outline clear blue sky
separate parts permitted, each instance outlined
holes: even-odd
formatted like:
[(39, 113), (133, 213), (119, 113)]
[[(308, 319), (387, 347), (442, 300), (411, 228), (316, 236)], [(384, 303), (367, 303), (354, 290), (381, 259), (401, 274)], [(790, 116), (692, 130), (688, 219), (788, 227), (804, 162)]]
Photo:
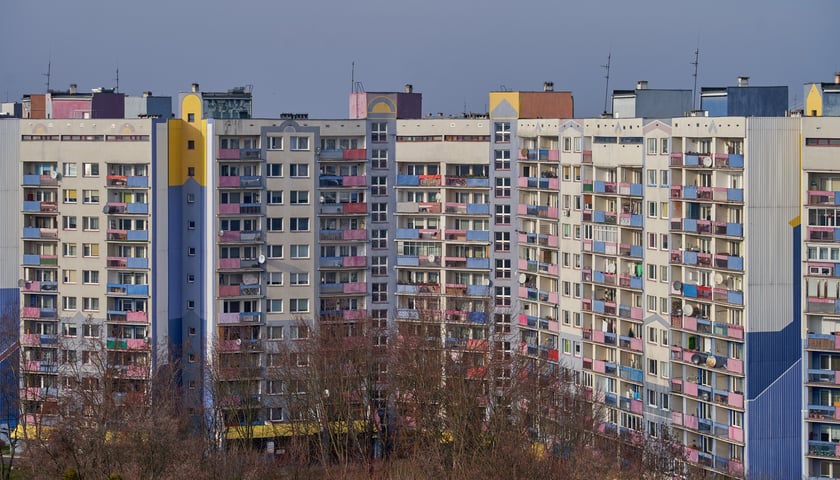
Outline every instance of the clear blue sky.
[(66, 89), (71, 82), (86, 90), (98, 86), (113, 87), (116, 67), (120, 72), (120, 91), (134, 95), (149, 89), (156, 94), (175, 96), (197, 81), (203, 90), (221, 90), (240, 85), (253, 85), (256, 117), (271, 117), (283, 112), (307, 112), (318, 118), (346, 116), (351, 80), (351, 62), (356, 61), (356, 78), (369, 91), (400, 91), (407, 82), (424, 95), (424, 112), (441, 112), (486, 111), (487, 92), (504, 86), (516, 90), (541, 90), (543, 81), (554, 81), (556, 89), (574, 92), (577, 116), (599, 115), (604, 105), (604, 65), (608, 52), (612, 54), (610, 89), (632, 89), (637, 80), (648, 80), (651, 88), (692, 88), (693, 50), (700, 46), (699, 86), (734, 86), (737, 75), (749, 75), (753, 85), (788, 85), (795, 108), (802, 105), (802, 83), (833, 80), (833, 73), (840, 70), (840, 49), (836, 48), (840, 3), (836, 0), (769, 1), (591, 0), (568, 1), (558, 0), (424, 0), (420, 1), (382, 0), (235, 0), (56, 1), (2, 0), (0, 4), (0, 99), (14, 101), (24, 93), (43, 92), (48, 59), (52, 59), (52, 88)]

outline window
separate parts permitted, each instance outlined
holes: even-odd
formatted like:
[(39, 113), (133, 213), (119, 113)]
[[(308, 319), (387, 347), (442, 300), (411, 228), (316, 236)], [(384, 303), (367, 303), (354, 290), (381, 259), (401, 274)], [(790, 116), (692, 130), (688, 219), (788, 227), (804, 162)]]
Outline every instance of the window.
[(304, 178), (309, 176), (309, 164), (291, 164), (289, 169), (290, 173), (290, 177), (295, 178)]
[(494, 180), (496, 181), (495, 196), (498, 198), (509, 198), (511, 195), (511, 179), (508, 177), (498, 177)]
[(657, 202), (653, 201), (648, 201), (648, 217), (656, 218), (657, 214)]
[(77, 204), (77, 189), (65, 189), (63, 192), (63, 203), (68, 204)]
[(495, 300), (496, 306), (500, 306), (507, 307), (511, 306), (511, 288), (506, 286), (502, 287), (495, 287)]
[(301, 298), (295, 299), (290, 299), (289, 303), (290, 307), (290, 313), (305, 313), (309, 312), (309, 299)]
[(371, 276), (388, 276), (387, 265), (387, 257), (383, 256), (375, 256), (371, 258)]
[(63, 323), (63, 335), (65, 336), (72, 337), (76, 337), (78, 334), (78, 328), (76, 324), (69, 324), (65, 323), (64, 325)]
[(68, 257), (75, 257), (77, 254), (77, 244), (73, 243), (64, 243), (63, 246), (63, 256)]
[(654, 155), (657, 153), (657, 149), (658, 139), (654, 138), (648, 138), (647, 141), (647, 154), (650, 155)]
[(494, 150), (495, 162), (495, 170), (510, 170), (510, 150)]
[(195, 114), (193, 113), (188, 113), (187, 116), (187, 120), (189, 123), (193, 123), (195, 120)]
[(283, 231), (283, 217), (270, 217), (266, 219), (267, 231)]
[(193, 274), (188, 274), (187, 277), (187, 282), (190, 283), (195, 283), (195, 275)]
[(383, 176), (372, 176), (371, 179), (371, 196), (387, 196), (387, 177)]
[[(574, 137), (574, 152), (581, 152), (582, 150), (582, 138), (580, 137)], [(578, 168), (580, 167), (575, 167)]]
[(657, 182), (656, 183), (657, 177), (657, 171), (654, 169), (648, 169), (647, 172), (647, 180), (648, 178), (647, 184), (650, 186), (655, 186)]
[(293, 325), (289, 327), (289, 334), (290, 332), (289, 338), (293, 340), (298, 339), (305, 339), (309, 337), (309, 327), (305, 325)]
[(267, 136), (268, 146), (268, 150), (283, 150), (283, 137), (279, 136)]
[(283, 172), (283, 165), (278, 163), (267, 163), (267, 177), (282, 177), (283, 175), (282, 170)]
[(371, 285), (372, 289), (372, 303), (383, 303), (387, 302), (387, 283), (374, 283)]
[(660, 246), (662, 250), (668, 250), (669, 241), (669, 234), (661, 234), (661, 239)]
[(63, 277), (63, 283), (68, 284), (72, 284), (77, 282), (77, 270), (68, 269), (64, 269), (62, 277)]
[(309, 192), (305, 190), (292, 190), (289, 194), (289, 203), (292, 205), (309, 205)]
[(310, 278), (308, 272), (300, 272), (296, 273), (290, 273), (290, 284), (294, 286), (304, 286), (310, 284)]
[(656, 376), (658, 371), (658, 361), (654, 359), (648, 359), (648, 368), (647, 372), (649, 375)]
[(99, 311), (99, 298), (91, 297), (83, 297), (83, 310), (88, 311)]
[(98, 231), (100, 227), (99, 226), (99, 217), (95, 217), (83, 216), (83, 231)]
[[(283, 326), (267, 326), (267, 339), (284, 339), (284, 330)], [(282, 358), (280, 354), (267, 354), (267, 366), (280, 366), (282, 363)]]
[(661, 170), (660, 173), (660, 185), (663, 186), (668, 186), (669, 184), (669, 179), (670, 175), (669, 174), (669, 170)]
[(309, 245), (303, 244), (296, 245), (290, 245), (290, 257), (293, 259), (298, 259), (309, 258), (310, 253), (309, 252)]
[(653, 312), (655, 312), (657, 308), (657, 297), (656, 297), (652, 295), (648, 295), (647, 298), (647, 310)]
[(659, 361), (659, 373), (662, 378), (670, 378), (670, 365), (668, 361)]
[(66, 177), (76, 177), (77, 175), (77, 164), (75, 163), (63, 163), (63, 176)]
[(194, 150), (195, 148), (195, 141), (193, 140), (188, 140), (187, 143), (187, 149), (190, 150)]
[(647, 390), (648, 396), (647, 394), (648, 400), (648, 405), (653, 407), (657, 407), (658, 401), (657, 403), (658, 397), (658, 392), (657, 392), (653, 390)]
[(385, 149), (372, 149), (372, 157), (371, 168), (376, 169), (387, 169), (388, 151)]
[(187, 252), (188, 256), (195, 256), (196, 254), (196, 248), (194, 247), (189, 247)]
[(99, 271), (95, 270), (83, 270), (83, 284), (99, 284)]
[(283, 245), (267, 245), (266, 252), (268, 258), (283, 258)]
[(268, 201), (268, 205), (278, 205), (283, 203), (283, 191), (267, 191)]
[(495, 134), (494, 139), (495, 143), (510, 143), (511, 127), (511, 122), (495, 122)]
[(187, 173), (188, 177), (194, 177), (195, 175), (195, 168), (193, 167), (188, 167), (187, 169)]
[(63, 230), (77, 230), (77, 216), (64, 216), (62, 219)]
[(572, 137), (570, 137), (566, 136), (562, 138), (563, 142), (563, 151), (566, 152), (570, 152), (572, 149)]
[(503, 259), (496, 259), (496, 269), (495, 274), (496, 278), (511, 278), (511, 261), (508, 257)]
[(188, 230), (195, 230), (196, 226), (196, 222), (194, 220), (190, 220), (189, 222), (188, 220)]
[(501, 205), (495, 205), (495, 215), (494, 219), (496, 225), (509, 225), (511, 220), (511, 215), (510, 213), (511, 209), (509, 204), (505, 204)]
[(667, 282), (668, 281), (668, 277), (669, 267), (666, 265), (661, 265), (660, 268), (659, 276), (659, 280), (663, 282)]
[(669, 334), (668, 330), (662, 330), (660, 337), (660, 341), (661, 345), (666, 346), (670, 345), (669, 344)]
[(511, 248), (510, 243), (510, 232), (495, 232), (495, 238), (494, 247), (495, 251), (500, 252), (509, 252)]
[(387, 249), (387, 230), (371, 230), (371, 249)]
[(189, 204), (191, 204), (195, 203), (195, 194), (191, 193), (188, 193), (186, 198), (186, 202)]
[(387, 213), (387, 203), (373, 203), (371, 207), (371, 220), (374, 222), (388, 222)]
[(290, 139), (290, 150), (295, 151), (309, 151), (309, 137), (296, 136), (292, 136)]
[(660, 218), (667, 219), (669, 213), (668, 202), (662, 202), (661, 201), (659, 210), (660, 216)]
[(85, 189), (83, 192), (83, 203), (88, 204), (98, 204), (100, 200), (99, 191), (93, 189), (89, 190)]
[(649, 233), (648, 236), (648, 248), (654, 249), (657, 248), (657, 244), (658, 236), (660, 234), (653, 233)]
[(195, 308), (195, 301), (193, 300), (188, 300), (187, 303), (187, 307), (186, 305), (187, 310), (194, 310)]
[(669, 152), (669, 139), (667, 138), (663, 138), (661, 139), (660, 140), (660, 154), (668, 154)]
[(647, 276), (648, 280), (656, 280), (657, 278), (657, 266), (653, 264), (648, 264), (648, 274)]
[(309, 217), (291, 217), (290, 220), (290, 231), (294, 232), (305, 231), (309, 231)]
[(283, 313), (283, 299), (268, 299), (266, 303), (266, 313)]
[(670, 401), (670, 397), (668, 393), (663, 393), (662, 392), (660, 405), (663, 410), (668, 410), (669, 408)]
[(76, 310), (77, 308), (77, 297), (69, 297), (65, 296), (62, 300), (62, 305), (64, 310)]
[(371, 143), (382, 143), (387, 142), (387, 122), (371, 122)]
[(283, 285), (283, 272), (267, 272), (267, 284), (271, 286), (276, 286)]
[(83, 177), (99, 177), (99, 163), (83, 163)]

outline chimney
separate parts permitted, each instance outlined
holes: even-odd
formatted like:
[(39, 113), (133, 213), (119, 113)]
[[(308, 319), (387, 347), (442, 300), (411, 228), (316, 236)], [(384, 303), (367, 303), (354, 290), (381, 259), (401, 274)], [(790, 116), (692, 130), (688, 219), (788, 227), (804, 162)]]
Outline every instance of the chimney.
[(150, 91), (144, 91), (142, 95), (143, 95), (143, 98), (151, 97), (152, 96), (152, 92)]
[(406, 93), (413, 93), (413, 85), (411, 84), (405, 84), (404, 91)]
[(648, 81), (644, 80), (641, 80), (637, 82), (636, 87), (637, 90), (646, 90), (648, 87)]
[(196, 93), (199, 92), (199, 84), (197, 83), (193, 83), (192, 86), (192, 92)]
[(77, 84), (73, 83), (70, 85), (69, 93), (74, 95), (77, 94)]
[(740, 87), (744, 87), (749, 85), (749, 76), (739, 76), (737, 85)]
[(554, 90), (554, 83), (550, 81), (546, 81), (545, 83), (544, 81), (544, 92), (553, 92)]
[(835, 72), (834, 77), (834, 83), (840, 85), (840, 72)]

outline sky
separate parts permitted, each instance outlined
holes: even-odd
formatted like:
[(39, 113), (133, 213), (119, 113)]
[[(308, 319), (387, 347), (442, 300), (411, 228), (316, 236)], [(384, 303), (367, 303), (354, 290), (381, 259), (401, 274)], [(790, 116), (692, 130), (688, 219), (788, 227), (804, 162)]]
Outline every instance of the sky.
[(544, 81), (554, 81), (555, 89), (573, 92), (577, 117), (597, 116), (604, 108), (606, 56), (611, 55), (609, 89), (633, 89), (637, 80), (648, 80), (650, 88), (693, 88), (694, 50), (699, 49), (698, 86), (735, 86), (739, 75), (751, 76), (750, 85), (788, 85), (792, 108), (802, 108), (804, 82), (832, 82), (834, 72), (840, 72), (840, 50), (837, 43), (839, 0), (764, 1), (598, 0), (482, 0), (352, 0), (170, 0), (118, 1), (88, 0), (64, 1), (0, 0), (0, 101), (10, 101), (45, 90), (47, 65), (51, 64), (51, 89), (67, 89), (72, 82), (84, 90), (97, 87), (113, 88), (118, 67), (120, 91), (134, 96), (146, 91), (175, 97), (195, 82), (205, 91), (223, 91), (236, 86), (253, 86), (255, 117), (275, 117), (282, 112), (309, 113), (311, 118), (346, 118), (352, 77), (368, 91), (401, 91), (407, 82), (423, 95), (423, 113), (486, 112), (489, 90), (542, 90)]

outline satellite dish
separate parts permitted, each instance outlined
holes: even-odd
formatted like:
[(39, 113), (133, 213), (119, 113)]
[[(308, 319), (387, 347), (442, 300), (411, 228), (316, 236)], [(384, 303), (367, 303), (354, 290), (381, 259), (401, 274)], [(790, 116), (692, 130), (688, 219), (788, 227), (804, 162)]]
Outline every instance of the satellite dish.
[(720, 273), (715, 273), (714, 278), (714, 280), (716, 284), (722, 284), (724, 279), (722, 274)]
[(524, 273), (520, 273), (519, 278), (519, 282), (520, 284), (524, 284), (526, 282), (527, 278), (526, 274)]
[(616, 269), (616, 265), (613, 263), (609, 263), (606, 265), (606, 269), (608, 273), (615, 273)]
[(692, 305), (690, 304), (686, 304), (684, 307), (683, 311), (685, 316), (692, 316), (694, 312), (694, 309)]
[(435, 255), (430, 254), (429, 256), (428, 254), (427, 260), (430, 262), (435, 262), (436, 257), (435, 256)]
[(221, 237), (224, 235), (224, 230), (222, 229), (220, 229), (218, 233), (218, 236)]
[(266, 259), (265, 255), (261, 254), (262, 255), (259, 255), (257, 260), (259, 264), (264, 264), (266, 260)]
[(51, 170), (50, 173), (50, 177), (54, 179), (57, 179), (59, 174), (58, 173), (56, 170)]
[(714, 368), (717, 364), (717, 358), (713, 355), (710, 353), (708, 353), (706, 359), (706, 366)]
[(696, 353), (691, 356), (691, 363), (692, 363), (696, 365), (702, 364), (705, 359), (704, 360), (704, 355), (697, 353)]
[(241, 345), (242, 341), (241, 338), (237, 338), (236, 340), (236, 344), (239, 345)]
[(682, 282), (677, 280), (678, 281), (674, 281), (672, 285), (674, 291), (681, 291), (682, 289)]
[(712, 166), (712, 161), (711, 157), (707, 156), (705, 157), (703, 157), (702, 162), (703, 166), (708, 168)]

